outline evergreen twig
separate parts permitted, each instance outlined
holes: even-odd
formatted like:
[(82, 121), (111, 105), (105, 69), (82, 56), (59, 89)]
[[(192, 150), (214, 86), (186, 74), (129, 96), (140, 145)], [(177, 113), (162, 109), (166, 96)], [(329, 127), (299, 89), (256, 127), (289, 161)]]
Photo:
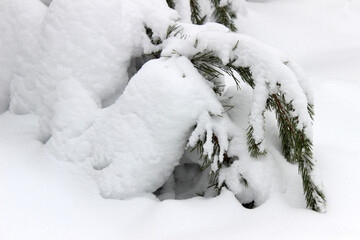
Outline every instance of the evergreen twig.
[(176, 24), (172, 24), (174, 25), (170, 25), (167, 30), (166, 37), (166, 39), (170, 37), (172, 33), (175, 36), (179, 34), (182, 30), (180, 25)]
[(221, 5), (220, 4), (220, 0), (211, 0), (214, 9), (213, 14), (215, 21), (229, 28), (232, 32), (236, 32), (237, 30), (236, 25), (235, 27), (234, 19), (236, 19), (236, 12), (231, 9), (231, 4)]
[[(238, 89), (240, 88), (240, 82), (234, 74), (233, 70), (235, 70), (233, 66), (228, 64), (224, 65), (221, 60), (214, 51), (210, 51), (206, 50), (207, 51), (199, 52), (194, 55), (190, 59), (194, 66), (207, 80), (213, 82), (215, 86), (214, 91), (219, 94), (221, 94), (223, 89), (223, 85), (219, 85), (219, 82), (216, 81), (219, 76), (226, 74), (232, 77)], [(194, 45), (197, 45), (197, 39)]]
[(254, 140), (253, 134), (254, 130), (252, 125), (250, 125), (247, 130), (247, 140), (248, 150), (250, 154), (250, 156), (256, 158), (260, 156), (264, 156), (268, 153), (265, 150), (263, 151), (260, 150), (259, 145), (262, 143), (256, 143), (255, 138)]
[(253, 88), (254, 88), (255, 84), (253, 79), (250, 67), (235, 66), (231, 64), (226, 65), (235, 71), (240, 75), (242, 80), (246, 83)]
[[(281, 90), (281, 85), (277, 83), (278, 87), (278, 93), (269, 95), (267, 100), (266, 109), (275, 111), (276, 116), (279, 129), (279, 138), (280, 136), (284, 156), (288, 162), (298, 164), (299, 173), (302, 179), (304, 192), (307, 208), (320, 212), (324, 210), (326, 203), (325, 197), (321, 189), (317, 186), (312, 178), (313, 163), (312, 146), (312, 141), (305, 135), (304, 131), (297, 128), (299, 121), (297, 116), (293, 116), (294, 108), (291, 102), (286, 102), (285, 94)], [(217, 79), (225, 73), (232, 77), (239, 88), (239, 79), (235, 76), (234, 72), (238, 73), (243, 81), (253, 88), (255, 88), (255, 82), (252, 76), (251, 68), (246, 66), (240, 66), (235, 64), (235, 60), (231, 60), (225, 66), (215, 51), (204, 50), (197, 53), (192, 56), (190, 60), (194, 66), (205, 79), (214, 83), (214, 91), (219, 94), (222, 94), (223, 89), (221, 89)], [(193, 150), (198, 149), (203, 168), (209, 167), (213, 162), (216, 156), (218, 157), (220, 153), (220, 148), (217, 137), (213, 134), (211, 141), (213, 145), (213, 152), (211, 156), (204, 156), (204, 145), (207, 141), (205, 133), (205, 139), (198, 141)], [(223, 156), (224, 161), (218, 164), (216, 171), (212, 171), (210, 177), (210, 184), (219, 190), (227, 184), (218, 182), (219, 172), (222, 167), (230, 166), (236, 159), (228, 157), (226, 151)], [(256, 142), (253, 135), (255, 129), (250, 125), (247, 131), (247, 141), (248, 147), (251, 157), (258, 157), (266, 154), (266, 151), (262, 151), (259, 146), (261, 143)], [(307, 109), (309, 115), (312, 119), (314, 114), (312, 105), (308, 104)], [(198, 39), (195, 40), (194, 48), (198, 47)], [(243, 178), (242, 183), (247, 186), (247, 181)], [(234, 51), (238, 46), (238, 41), (233, 48)]]
[[(270, 95), (267, 101), (267, 109), (275, 111), (279, 129), (279, 136), (281, 140), (283, 153), (288, 162), (298, 164), (299, 172), (302, 178), (304, 195), (306, 200), (307, 208), (319, 212), (324, 210), (326, 203), (325, 196), (318, 186), (314, 182), (311, 176), (311, 173), (313, 168), (312, 141), (308, 138), (306, 136), (303, 130), (297, 129), (298, 121), (298, 117), (295, 117), (290, 113), (294, 111), (293, 105), (285, 101), (285, 94), (280, 91), (281, 84), (278, 84), (279, 89), (279, 93)], [(256, 143), (253, 134), (254, 128), (250, 125), (247, 132), (247, 142), (250, 155), (255, 158), (266, 154), (266, 150), (262, 153), (258, 147), (260, 143)], [(247, 67), (239, 67), (233, 65), (234, 61), (230, 61), (228, 66), (235, 70), (247, 84), (253, 88), (255, 87), (255, 82), (252, 77), (251, 69)], [(314, 113), (312, 104), (308, 104), (307, 108), (309, 116), (313, 119)], [(233, 47), (236, 48), (237, 44)]]
[(191, 19), (191, 20), (193, 24), (201, 25), (204, 24), (204, 23), (206, 19), (206, 15), (202, 16), (201, 15), (201, 8), (197, 0), (190, 0)]
[[(305, 196), (307, 207), (318, 212), (322, 212), (326, 204), (326, 200), (324, 194), (314, 182), (311, 175), (313, 167), (312, 141), (305, 135), (304, 130), (297, 129), (298, 122), (298, 118), (291, 115), (291, 112), (294, 111), (293, 107), (291, 103), (286, 102), (285, 98), (285, 94), (280, 91), (278, 94), (273, 94), (268, 98), (267, 107), (269, 109), (275, 110), (276, 117), (278, 122), (279, 131), (284, 157), (291, 163), (297, 163), (302, 178), (304, 194)], [(308, 109), (309, 115), (313, 117), (312, 105), (308, 104)]]
[[(214, 161), (215, 157), (219, 157), (220, 153), (220, 147), (219, 142), (217, 137), (213, 132), (212, 136), (213, 150), (211, 156), (204, 154), (204, 147), (203, 147), (207, 140), (206, 138), (207, 134), (204, 132), (204, 140), (199, 140), (196, 144), (191, 150), (192, 153), (196, 149), (200, 157), (199, 160), (201, 163), (201, 168), (202, 170), (206, 169), (211, 166)], [(226, 150), (223, 155), (223, 162), (217, 162), (218, 165), (216, 171), (210, 170), (210, 179), (208, 188), (214, 187), (218, 194), (220, 193), (222, 188), (227, 186), (225, 183), (219, 183), (219, 177), (220, 169), (224, 167), (230, 167), (236, 158), (228, 156)], [(248, 187), (248, 181), (240, 174), (239, 178), (241, 183), (246, 187)]]

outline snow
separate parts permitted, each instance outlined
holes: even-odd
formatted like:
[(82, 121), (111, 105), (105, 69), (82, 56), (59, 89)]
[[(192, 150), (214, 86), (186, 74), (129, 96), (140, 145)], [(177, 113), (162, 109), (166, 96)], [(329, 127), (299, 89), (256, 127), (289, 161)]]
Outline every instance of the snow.
[(40, 27), (46, 12), (46, 7), (36, 0), (1, 0), (0, 3), (0, 65), (0, 113), (8, 110), (10, 102), (10, 83), (13, 78), (25, 75), (27, 71), (30, 71), (32, 67), (38, 36), (40, 31)]
[(185, 23), (186, 22), (191, 23), (191, 15), (190, 4), (190, 0), (174, 0), (175, 5), (175, 9), (179, 14)]
[[(360, 208), (358, 202), (360, 195), (360, 156), (357, 150), (359, 143), (360, 131), (358, 127), (359, 111), (359, 46), (360, 38), (359, 25), (359, 1), (327, 0), (312, 1), (308, 0), (274, 0), (263, 2), (247, 2), (248, 15), (239, 21), (239, 30), (285, 51), (303, 67), (313, 87), (315, 108), (314, 137), (314, 150), (318, 173), (323, 182), (328, 204), (327, 213), (321, 214), (306, 210), (296, 166), (289, 165), (281, 156), (273, 120), (267, 116), (265, 140), (268, 144), (269, 163), (256, 162), (277, 172), (264, 172), (275, 175), (268, 178), (278, 182), (270, 184), (272, 189), (268, 192), (267, 201), (257, 208), (249, 210), (242, 207), (231, 192), (224, 190), (220, 196), (210, 199), (197, 197), (185, 200), (167, 200), (160, 202), (155, 197), (148, 195), (128, 200), (103, 199), (99, 194), (97, 185), (90, 175), (80, 169), (76, 163), (56, 160), (40, 142), (38, 118), (33, 115), (14, 115), (6, 111), (0, 117), (0, 239), (185, 239), (355, 239), (360, 239)], [(96, 120), (96, 126), (101, 126), (101, 111), (113, 116), (109, 123), (117, 123), (118, 112), (112, 113), (106, 109), (100, 110), (90, 93), (94, 89), (89, 89), (74, 80), (73, 86), (79, 93), (77, 110), (85, 106), (88, 112), (81, 112), (87, 120), (70, 127), (76, 130), (67, 130), (68, 124), (75, 120), (69, 111), (69, 119), (56, 121), (59, 116), (54, 117), (56, 125), (55, 134), (69, 134), (75, 139)], [(250, 95), (245, 91), (237, 98), (245, 100), (232, 114), (249, 112)], [(64, 82), (58, 86), (61, 94), (72, 94)], [(72, 147), (86, 148), (86, 142), (77, 141)], [(69, 95), (69, 103), (59, 104), (58, 108), (73, 103)], [(246, 125), (247, 116), (238, 121)], [(106, 133), (113, 134), (108, 131), (102, 135), (106, 142)], [(171, 70), (177, 69), (172, 65)]]
[[(77, 88), (84, 88), (81, 92), (88, 91), (89, 101), (93, 102), (100, 108), (110, 105), (123, 91), (128, 81), (128, 68), (132, 58), (151, 52), (154, 48), (145, 32), (144, 23), (154, 30), (154, 35), (164, 38), (168, 26), (173, 24), (173, 20), (179, 17), (176, 12), (168, 8), (165, 2), (160, 0), (149, 2), (144, 0), (130, 1), (108, 0), (105, 5), (103, 1), (95, 0), (90, 2), (86, 0), (76, 1), (68, 0), (52, 2), (46, 14), (39, 38), (40, 50), (33, 55), (39, 55), (35, 65), (27, 74), (14, 81), (13, 86), (12, 100), (10, 108), (13, 113), (35, 113), (41, 117), (41, 131), (43, 140), (46, 141), (53, 133), (54, 115), (60, 116), (62, 113), (52, 107), (62, 100), (56, 96), (61, 96), (61, 89), (62, 81), (75, 82)], [(84, 103), (84, 98), (77, 99), (75, 95), (67, 101), (73, 105)], [(89, 114), (87, 121), (92, 121), (96, 114)], [(87, 102), (82, 108), (93, 103)], [(39, 3), (45, 10), (45, 6)]]
[[(230, 62), (235, 66), (246, 67), (250, 67), (255, 84), (254, 93), (249, 121), (254, 130), (253, 136), (257, 144), (263, 143), (259, 146), (262, 152), (265, 148), (264, 139), (264, 127), (265, 121), (262, 116), (266, 108), (266, 104), (269, 94), (284, 93), (286, 102), (291, 103), (294, 108), (292, 113), (294, 117), (298, 117), (298, 130), (303, 129), (308, 138), (312, 139), (312, 121), (308, 113), (308, 100), (312, 101), (312, 95), (308, 80), (302, 72), (301, 68), (296, 65), (290, 57), (278, 50), (270, 47), (248, 36), (234, 33), (228, 33), (228, 29), (211, 23), (208, 23), (202, 26), (191, 26), (183, 24), (184, 28), (183, 33), (188, 38), (180, 39), (169, 39), (161, 55), (166, 57), (178, 54), (190, 57), (205, 50), (212, 51), (220, 58), (224, 65)], [(290, 64), (289, 67), (284, 63)]]
[[(71, 113), (68, 121), (62, 122), (64, 129), (59, 129), (49, 141), (47, 145), (56, 156), (63, 160), (67, 159), (84, 163), (99, 184), (101, 194), (107, 198), (125, 199), (153, 192), (164, 184), (179, 161), (191, 130), (196, 124), (198, 117), (204, 112), (222, 113), (222, 106), (218, 101), (215, 94), (188, 59), (184, 57), (164, 59), (148, 61), (131, 80), (127, 87), (116, 103), (100, 112), (95, 120), (82, 128), (87, 130), (80, 136), (76, 136), (72, 131), (67, 131), (66, 126), (79, 120), (73, 119)], [(66, 102), (59, 105), (67, 106)], [(80, 109), (74, 108), (75, 113)], [(67, 112), (59, 111), (63, 114)]]

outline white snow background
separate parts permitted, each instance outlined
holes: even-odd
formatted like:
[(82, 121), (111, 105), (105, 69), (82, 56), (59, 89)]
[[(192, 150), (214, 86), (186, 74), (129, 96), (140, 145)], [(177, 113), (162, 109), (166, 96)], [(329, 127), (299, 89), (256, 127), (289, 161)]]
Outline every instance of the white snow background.
[[(186, 200), (166, 200), (161, 202), (154, 197), (147, 196), (126, 200), (103, 199), (94, 180), (70, 162), (55, 160), (44, 151), (44, 146), (39, 142), (38, 119), (33, 115), (16, 115), (6, 112), (0, 115), (0, 240), (61, 239), (223, 239), (352, 239), (360, 240), (360, 154), (357, 148), (360, 143), (360, 129), (358, 125), (360, 114), (360, 0), (271, 0), (267, 1), (253, 1), (247, 3), (247, 15), (238, 19), (238, 30), (285, 51), (297, 61), (311, 78), (315, 99), (314, 150), (318, 171), (321, 175), (327, 200), (327, 213), (321, 214), (305, 209), (300, 178), (296, 167), (281, 163), (284, 159), (280, 158), (279, 170), (288, 179), (285, 192), (273, 193), (264, 204), (254, 209), (245, 209), (235, 198), (231, 192), (224, 190), (220, 196), (210, 199), (198, 197)], [(24, 30), (20, 32), (31, 48), (32, 35)], [(0, 67), (1, 78), (12, 74), (8, 67)], [(27, 49), (17, 49), (25, 65), (27, 57)], [(0, 86), (0, 99), (8, 96), (5, 86)], [(5, 42), (15, 47), (17, 43), (11, 41), (11, 36)], [(0, 21), (8, 16), (0, 10)], [(29, 21), (30, 17), (17, 20)], [(8, 84), (5, 78), (1, 83)], [(27, 11), (25, 5), (21, 11)], [(40, 4), (37, 11), (42, 11)], [(33, 24), (38, 24), (35, 18)]]

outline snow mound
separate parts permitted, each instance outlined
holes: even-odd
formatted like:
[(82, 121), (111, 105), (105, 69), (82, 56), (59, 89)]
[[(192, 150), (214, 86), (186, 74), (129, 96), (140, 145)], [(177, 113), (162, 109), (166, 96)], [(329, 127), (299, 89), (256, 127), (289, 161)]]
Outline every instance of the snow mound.
[[(304, 130), (305, 133), (311, 140), (312, 136), (312, 120), (308, 113), (308, 103), (313, 104), (313, 98), (309, 82), (302, 70), (289, 56), (277, 49), (269, 46), (251, 37), (242, 34), (234, 33), (229, 33), (227, 28), (217, 24), (210, 23), (200, 26), (194, 26), (186, 24), (182, 24), (185, 38), (170, 38), (161, 56), (170, 56), (179, 54), (190, 58), (198, 53), (205, 52), (210, 52), (219, 57), (224, 65), (231, 64), (235, 66), (248, 67), (250, 68), (254, 82), (254, 86), (253, 97), (249, 122), (253, 126), (254, 130), (253, 135), (256, 143), (263, 143), (264, 139), (264, 123), (263, 113), (266, 109), (266, 102), (269, 96), (283, 91), (286, 102), (291, 103), (294, 109), (292, 115), (298, 117), (299, 122), (297, 127)], [(260, 148), (265, 148), (264, 144), (260, 144)]]
[[(53, 118), (55, 114), (60, 117), (61, 113), (55, 113), (53, 107), (62, 96), (58, 89), (62, 81), (72, 82), (87, 91), (89, 96), (89, 101), (93, 101), (99, 108), (112, 104), (112, 99), (116, 99), (123, 91), (128, 81), (128, 75), (127, 70), (132, 58), (153, 50), (153, 46), (146, 34), (144, 23), (154, 30), (154, 36), (164, 36), (168, 27), (178, 16), (175, 11), (167, 7), (166, 2), (161, 0), (151, 1), (138, 0), (134, 1), (116, 0), (103, 1), (97, 0), (92, 1), (82, 0), (77, 1), (69, 0), (54, 0), (48, 9), (39, 41), (40, 43), (39, 56), (33, 71), (17, 80), (13, 86), (11, 109), (14, 113), (34, 112), (41, 117), (41, 130), (44, 141), (51, 136), (54, 123)], [(74, 105), (78, 105), (85, 100), (74, 95), (70, 102)], [(45, 10), (45, 6), (39, 3)], [(31, 87), (21, 87), (27, 85)]]
[(8, 109), (10, 102), (10, 84), (13, 78), (26, 75), (28, 70), (29, 72), (32, 67), (33, 61), (42, 22), (46, 12), (46, 7), (37, 0), (0, 0), (0, 82), (0, 114)]
[[(167, 180), (178, 163), (188, 139), (188, 146), (193, 147), (199, 140), (204, 140), (204, 155), (211, 156), (215, 153), (212, 135), (216, 136), (219, 146), (219, 152), (211, 164), (212, 172), (217, 172), (226, 155), (237, 159), (236, 163), (220, 171), (220, 184), (225, 183), (237, 196), (246, 190), (240, 184), (244, 177), (255, 180), (250, 185), (251, 192), (246, 199), (254, 199), (254, 192), (261, 192), (259, 202), (263, 202), (270, 184), (257, 183), (255, 175), (251, 177), (252, 168), (269, 168), (263, 164), (252, 164), (247, 148), (244, 128), (236, 126), (224, 110), (212, 87), (214, 83), (198, 72), (192, 58), (198, 53), (209, 52), (214, 53), (224, 66), (249, 67), (254, 82), (251, 106), (249, 121), (254, 130), (255, 144), (261, 144), (263, 151), (265, 135), (264, 131), (265, 121), (263, 115), (269, 95), (284, 92), (286, 101), (292, 103), (294, 116), (298, 117), (299, 127), (311, 136), (311, 120), (306, 106), (313, 99), (306, 79), (300, 68), (281, 52), (245, 35), (230, 33), (228, 28), (216, 23), (210, 23), (200, 26), (179, 22), (179, 32), (169, 32), (178, 17), (176, 12), (168, 7), (165, 1), (159, 0), (150, 2), (143, 0), (128, 1), (122, 0), (110, 0), (105, 2), (98, 0), (55, 0), (49, 5), (40, 34), (31, 69), (21, 68), (23, 75), (19, 74), (12, 83), (12, 93), (11, 110), (16, 113), (33, 112), (40, 116), (40, 129), (41, 141), (46, 142), (50, 152), (60, 159), (68, 159), (81, 164), (97, 180), (102, 195), (107, 198), (128, 198), (155, 191)], [(129, 77), (138, 70), (133, 64), (139, 57), (149, 62), (129, 81)], [(156, 58), (161, 54), (161, 60), (151, 60), (150, 53)], [(252, 171), (260, 176), (267, 175), (260, 171)]]
[[(203, 112), (221, 113), (222, 107), (212, 90), (186, 57), (176, 57), (168, 59), (164, 58), (150, 61), (144, 65), (141, 69), (131, 80), (124, 92), (115, 104), (101, 111), (98, 117), (87, 131), (80, 137), (76, 139), (68, 138), (63, 131), (53, 136), (48, 144), (52, 150), (58, 152), (54, 155), (68, 154), (66, 157), (74, 161), (83, 161), (87, 168), (94, 176), (98, 182), (103, 196), (109, 198), (118, 198), (122, 199), (155, 191), (167, 180), (183, 153), (187, 140), (199, 117)], [(66, 141), (60, 149), (60, 141)], [(75, 151), (79, 148), (83, 151)]]

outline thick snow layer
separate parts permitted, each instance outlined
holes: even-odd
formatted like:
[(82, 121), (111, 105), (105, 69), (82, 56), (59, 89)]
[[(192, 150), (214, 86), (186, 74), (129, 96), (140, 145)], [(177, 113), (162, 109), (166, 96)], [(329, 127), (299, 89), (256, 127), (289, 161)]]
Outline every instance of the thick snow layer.
[[(287, 188), (284, 186), (287, 184), (283, 177), (284, 172), (278, 166), (283, 164), (278, 162), (285, 160), (281, 157), (278, 157), (281, 146), (280, 142), (274, 141), (276, 134), (276, 122), (273, 114), (266, 112), (266, 127), (267, 131), (265, 137), (265, 142), (269, 142), (267, 149), (269, 153), (264, 157), (260, 157), (256, 159), (251, 158), (248, 151), (246, 141), (247, 137), (248, 117), (251, 111), (251, 105), (253, 93), (251, 87), (244, 83), (240, 84), (241, 91), (238, 91), (236, 86), (229, 87), (224, 97), (226, 100), (225, 105), (234, 106), (228, 113), (229, 117), (236, 126), (232, 130), (232, 135), (227, 154), (230, 156), (237, 156), (239, 159), (232, 164), (230, 168), (224, 168), (220, 170), (219, 182), (224, 181), (231, 191), (235, 193), (237, 198), (243, 203), (255, 202), (256, 206), (260, 205), (265, 202), (273, 191), (282, 191)], [(247, 180), (248, 186), (246, 187), (239, 180), (239, 174)]]
[[(250, 67), (255, 85), (252, 104), (249, 121), (253, 128), (253, 136), (256, 143), (263, 143), (264, 137), (264, 124), (263, 113), (266, 108), (266, 103), (269, 95), (278, 93), (280, 91), (284, 94), (286, 102), (291, 103), (294, 109), (291, 115), (298, 117), (298, 129), (303, 129), (308, 138), (312, 139), (312, 120), (308, 113), (308, 102), (312, 103), (313, 98), (307, 79), (300, 68), (290, 58), (280, 51), (270, 47), (248, 36), (235, 33), (228, 33), (228, 29), (216, 24), (208, 23), (201, 26), (183, 24), (183, 31), (187, 38), (170, 38), (167, 43), (162, 55), (169, 56), (179, 54), (186, 56), (190, 58), (197, 53), (205, 51), (212, 51), (220, 58), (224, 65), (230, 62), (235, 66)], [(261, 144), (260, 148), (264, 148), (264, 144)]]
[(47, 8), (37, 0), (0, 0), (0, 114), (8, 109), (10, 102), (10, 83), (14, 77), (24, 76), (31, 70), (38, 39), (42, 22)]
[[(360, 97), (359, 46), (360, 39), (359, 26), (359, 2), (340, 0), (279, 0), (262, 2), (248, 2), (248, 16), (242, 20), (243, 25), (240, 30), (287, 51), (305, 70), (313, 85), (315, 102), (314, 145), (315, 158), (327, 198), (327, 213), (320, 214), (304, 209), (305, 204), (303, 199), (301, 183), (296, 166), (290, 165), (281, 157), (277, 133), (272, 121), (268, 121), (266, 139), (270, 147), (267, 152), (276, 159), (274, 163), (277, 175), (283, 183), (279, 189), (273, 189), (269, 194), (269, 200), (259, 207), (251, 210), (243, 208), (229, 191), (225, 191), (218, 197), (210, 199), (196, 198), (185, 200), (168, 200), (161, 202), (151, 196), (122, 201), (100, 198), (96, 184), (74, 163), (54, 160), (39, 141), (38, 120), (34, 115), (15, 116), (7, 112), (0, 116), (0, 239), (28, 240), (49, 239), (164, 239), (277, 239), (310, 239), (331, 240), (344, 239), (359, 240), (360, 208), (358, 202), (360, 195), (360, 156), (358, 150), (360, 131), (358, 127)], [(248, 103), (244, 102), (236, 111), (249, 111)], [(80, 97), (86, 101), (89, 96), (87, 92), (82, 92)], [(247, 122), (246, 116), (240, 121)], [(95, 112), (99, 111), (95, 103)]]
[[(178, 17), (175, 11), (168, 8), (166, 2), (161, 0), (151, 1), (138, 0), (134, 1), (118, 0), (110, 0), (106, 1), (96, 0), (91, 1), (85, 0), (60, 0), (51, 2), (45, 18), (40, 38), (39, 58), (33, 70), (18, 80), (13, 85), (13, 95), (11, 105), (11, 110), (16, 113), (33, 112), (41, 116), (41, 125), (43, 138), (45, 139), (51, 136), (54, 123), (53, 121), (54, 115), (63, 116), (52, 107), (57, 104), (63, 91), (61, 87), (63, 81), (74, 82), (77, 88), (84, 88), (81, 92), (88, 91), (89, 100), (101, 107), (111, 104), (123, 91), (128, 81), (128, 74), (127, 69), (132, 58), (151, 51), (153, 46), (146, 34), (144, 23), (153, 29), (154, 36), (164, 36), (169, 25)], [(84, 98), (73, 95), (71, 99), (67, 100), (71, 105), (78, 105), (84, 102)], [(95, 114), (89, 114), (88, 122), (94, 118)], [(85, 103), (84, 108), (91, 103)], [(23, 85), (32, 86), (27, 88)]]
[[(71, 118), (71, 114), (65, 111), (58, 112), (69, 115), (69, 122), (58, 123), (65, 126), (55, 133), (47, 144), (60, 159), (62, 155), (69, 160), (83, 162), (89, 165), (88, 169), (98, 182), (103, 196), (109, 198), (118, 198), (123, 199), (153, 192), (164, 184), (179, 161), (191, 130), (195, 126), (198, 119), (203, 113), (211, 112), (219, 115), (222, 111), (222, 107), (215, 94), (186, 57), (177, 57), (168, 59), (153, 60), (146, 63), (136, 75), (131, 79), (129, 84), (115, 104), (99, 112), (96, 120), (84, 129), (89, 129), (79, 137), (65, 130), (72, 121), (82, 121)], [(65, 99), (59, 106), (68, 106)], [(75, 108), (74, 112), (82, 110)], [(82, 117), (77, 115), (78, 119)]]
[[(128, 82), (129, 66), (132, 61), (143, 54), (158, 49), (151, 42), (144, 27), (152, 28), (152, 37), (163, 39), (167, 29), (177, 15), (162, 2), (144, 3), (140, 0), (131, 3), (118, 0), (109, 1), (105, 4), (99, 1), (87, 1), (52, 1), (43, 23), (34, 69), (13, 80), (11, 110), (16, 113), (34, 112), (40, 116), (40, 133), (41, 139), (59, 159), (69, 159), (75, 162), (82, 162), (99, 183), (101, 193), (104, 197), (125, 199), (154, 191), (163, 184), (179, 161), (191, 127), (198, 124), (189, 145), (194, 146), (198, 137), (203, 138), (206, 131), (208, 141), (204, 144), (205, 154), (211, 156), (213, 151), (212, 134), (216, 133), (220, 146), (219, 158), (212, 163), (213, 172), (217, 170), (217, 163), (223, 161), (223, 154), (227, 151), (236, 157), (250, 159), (244, 141), (238, 141), (239, 129), (233, 130), (231, 120), (226, 116), (216, 118), (209, 116), (222, 114), (218, 100), (212, 95), (201, 93), (211, 91), (205, 82), (198, 86), (194, 84), (194, 80), (186, 82), (193, 91), (188, 86), (175, 84), (196, 76), (201, 77), (183, 56), (181, 61), (169, 60), (170, 66), (158, 69), (152, 60), (152, 68), (144, 67), (132, 79), (125, 92), (114, 105), (104, 110), (100, 110), (108, 101), (116, 99)], [(228, 29), (218, 24), (210, 23), (196, 27), (184, 23), (184, 34), (189, 37), (169, 38), (163, 42), (165, 50), (161, 53), (166, 58), (179, 58), (174, 52), (190, 57), (200, 51), (213, 50), (225, 64), (233, 60), (235, 65), (247, 66), (251, 68), (256, 84), (250, 118), (250, 122), (254, 128), (254, 137), (259, 143), (264, 141), (264, 122), (262, 116), (269, 91), (275, 91), (278, 82), (288, 98), (292, 100), (301, 125), (307, 126), (311, 125), (307, 111), (307, 99), (293, 72), (283, 64), (285, 58), (277, 51), (249, 37), (228, 33)], [(237, 185), (238, 172), (250, 179), (251, 163), (242, 160), (229, 174), (223, 174), (221, 179), (239, 196), (243, 191)], [(260, 194), (251, 193), (246, 199), (258, 198), (258, 195), (267, 195), (270, 184), (255, 184), (249, 187)], [(171, 71), (171, 64), (179, 65), (184, 70)], [(172, 109), (183, 109), (172, 116), (168, 114)], [(166, 137), (161, 141), (162, 131), (167, 131)], [(142, 136), (143, 147), (141, 147), (138, 136)], [(228, 148), (228, 139), (234, 139), (232, 144)], [(176, 89), (177, 96), (167, 89)], [(265, 197), (260, 197), (259, 202), (264, 202)]]

